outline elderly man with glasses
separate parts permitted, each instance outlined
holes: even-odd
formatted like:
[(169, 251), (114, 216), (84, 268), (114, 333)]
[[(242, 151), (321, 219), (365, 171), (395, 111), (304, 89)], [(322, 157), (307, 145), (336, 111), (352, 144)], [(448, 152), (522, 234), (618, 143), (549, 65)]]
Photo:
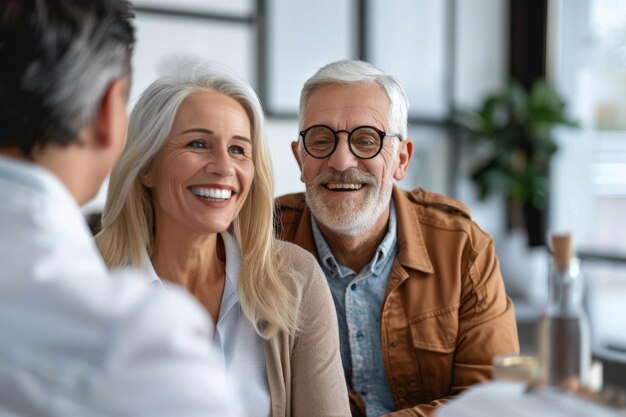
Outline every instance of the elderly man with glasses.
[(412, 153), (412, 142), (407, 137), (407, 98), (400, 85), (392, 78), (369, 64), (358, 61), (338, 61), (323, 67), (304, 84), (300, 104), (300, 134), (292, 149), (300, 167), (306, 193), (286, 195), (278, 199), (277, 228), (279, 236), (308, 250), (316, 256), (326, 276), (337, 309), (343, 366), (354, 416), (426, 416), (437, 406), (470, 385), (489, 379), (492, 372), (491, 358), (500, 353), (516, 352), (519, 348), (513, 307), (505, 292), (492, 239), (472, 221), (468, 209), (460, 202), (419, 189), (407, 191), (394, 187), (394, 181), (405, 178)]

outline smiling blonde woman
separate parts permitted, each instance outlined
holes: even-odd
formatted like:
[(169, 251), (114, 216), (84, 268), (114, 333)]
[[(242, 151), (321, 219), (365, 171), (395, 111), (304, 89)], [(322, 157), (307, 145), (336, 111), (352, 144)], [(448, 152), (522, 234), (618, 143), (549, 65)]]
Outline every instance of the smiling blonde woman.
[(102, 229), (95, 239), (109, 267), (133, 266), (145, 271), (152, 281), (168, 280), (184, 286), (204, 305), (216, 324), (214, 343), (239, 390), (246, 416), (350, 416), (338, 345), (338, 333), (333, 302), (323, 275), (313, 257), (295, 246), (275, 239), (273, 229), (273, 176), (264, 134), (264, 117), (259, 101), (252, 88), (223, 66), (188, 64), (177, 75), (159, 78), (143, 93), (131, 114), (126, 147), (110, 179), (108, 197), (102, 219)]

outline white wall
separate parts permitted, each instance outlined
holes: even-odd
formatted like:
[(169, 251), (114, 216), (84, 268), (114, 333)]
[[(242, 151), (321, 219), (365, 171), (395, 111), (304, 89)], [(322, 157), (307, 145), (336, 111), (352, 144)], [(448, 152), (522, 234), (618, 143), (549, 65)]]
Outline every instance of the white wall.
[(502, 0), (457, 0), (456, 21), (456, 51), (455, 58), (456, 62), (454, 99), (458, 106), (477, 106), (486, 94), (499, 90), (507, 82), (508, 62), (508, 1)]
[(268, 119), (266, 132), (274, 169), (275, 187), (275, 195), (279, 196), (284, 194), (304, 191), (304, 185), (300, 180), (300, 172), (296, 161), (291, 150), (291, 142), (297, 140), (298, 136), (298, 124), (297, 120), (284, 120)]

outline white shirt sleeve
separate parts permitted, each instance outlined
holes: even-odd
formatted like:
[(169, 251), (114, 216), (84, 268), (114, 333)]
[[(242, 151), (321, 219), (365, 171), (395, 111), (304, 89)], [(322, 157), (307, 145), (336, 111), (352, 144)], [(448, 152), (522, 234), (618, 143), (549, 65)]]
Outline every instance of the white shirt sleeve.
[(225, 374), (223, 362), (216, 355), (211, 346), (212, 328), (209, 318), (192, 297), (177, 287), (168, 286), (167, 291), (155, 286), (148, 296), (133, 298), (126, 287), (123, 297), (115, 305), (124, 323), (118, 323), (117, 330), (110, 341), (112, 345), (104, 367), (105, 372), (92, 389), (96, 408), (106, 409), (107, 414), (119, 416), (182, 417), (206, 417), (210, 416), (231, 417), (239, 416), (239, 403), (233, 396), (233, 391)]
[(181, 288), (168, 288), (147, 284), (135, 274), (125, 273), (110, 274), (98, 252), (75, 201), (58, 178), (36, 165), (0, 157), (0, 187), (4, 198), (0, 211), (0, 417), (143, 417), (238, 417), (240, 404), (224, 374), (223, 365), (212, 349), (212, 331), (209, 317), (201, 306)]

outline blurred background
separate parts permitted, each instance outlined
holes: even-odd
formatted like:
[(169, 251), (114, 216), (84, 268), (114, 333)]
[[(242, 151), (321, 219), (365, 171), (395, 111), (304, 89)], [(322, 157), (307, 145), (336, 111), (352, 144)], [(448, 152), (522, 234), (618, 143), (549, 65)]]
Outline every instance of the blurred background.
[[(297, 115), (301, 84), (321, 66), (341, 58), (365, 59), (398, 79), (410, 97), (409, 130), (415, 149), (409, 173), (400, 185), (405, 188), (421, 187), (462, 200), (469, 206), (477, 223), (494, 237), (508, 294), (514, 298), (523, 352), (533, 353), (534, 325), (546, 300), (549, 254), (545, 241), (550, 232), (573, 232), (587, 285), (585, 300), (592, 326), (594, 355), (604, 361), (605, 382), (626, 387), (626, 0), (135, 0), (137, 34), (131, 107), (145, 87), (179, 60), (197, 56), (226, 64), (251, 83), (261, 98), (267, 117), (267, 133), (274, 164), (277, 195), (304, 190), (289, 145), (298, 135)], [(102, 210), (105, 188), (85, 209), (85, 215)], [(501, 147), (513, 134), (519, 145)], [(477, 125), (490, 127), (481, 132)]]

